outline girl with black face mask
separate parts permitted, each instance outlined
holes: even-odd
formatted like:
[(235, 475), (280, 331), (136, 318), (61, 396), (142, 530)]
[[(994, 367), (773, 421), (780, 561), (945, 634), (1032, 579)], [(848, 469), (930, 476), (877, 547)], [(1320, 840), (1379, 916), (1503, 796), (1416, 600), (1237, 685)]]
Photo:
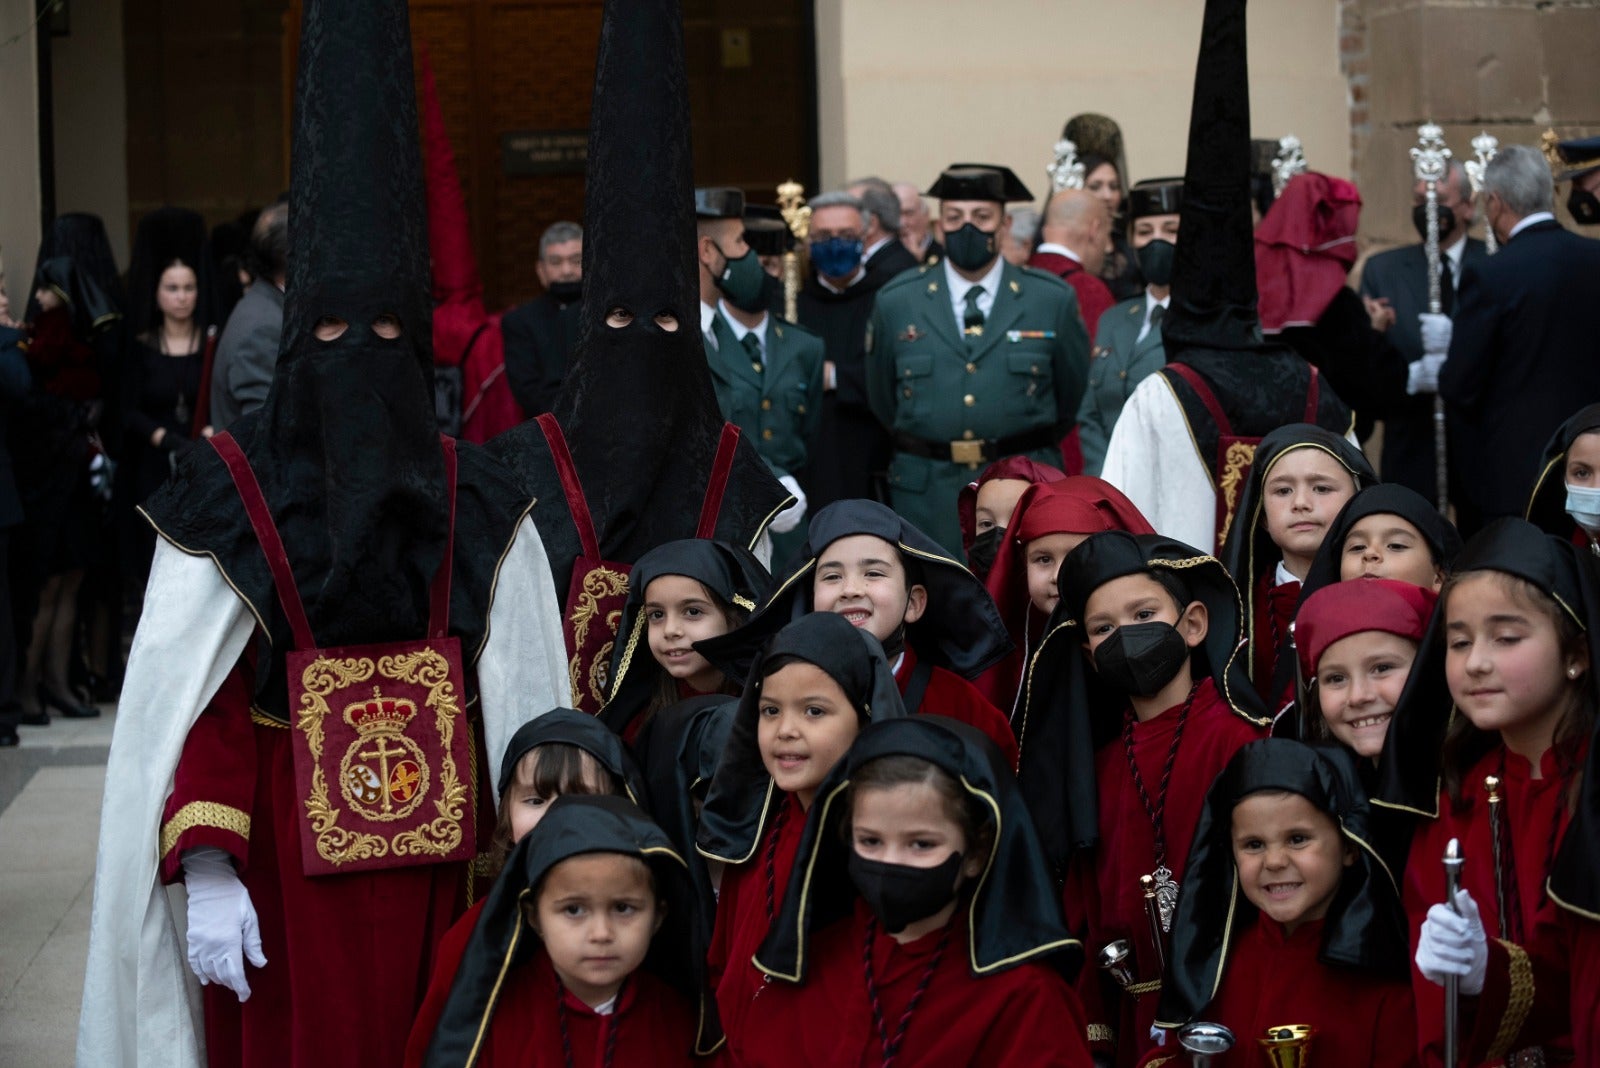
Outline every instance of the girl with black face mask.
[(1117, 983), (1097, 969), (1080, 977), (1079, 986), (1097, 1049), (1129, 1065), (1147, 1050), (1155, 1009), (1159, 962), (1141, 878), (1151, 877), (1157, 924), (1169, 927), (1197, 817), (1208, 787), (1237, 749), (1264, 734), (1270, 719), (1249, 681), (1239, 649), (1240, 609), (1237, 588), (1216, 559), (1163, 536), (1110, 531), (1094, 535), (1069, 554), (1059, 572), (1060, 599), (1024, 682), (1019, 721), (1021, 784), (1053, 865), (1066, 882), (1064, 901), (1070, 930), (1083, 933), (1091, 955), (1123, 942), (1130, 971)]
[(1089, 1066), (1082, 1009), (1065, 978), (1081, 962), (1081, 947), (1065, 930), (1031, 822), (999, 753), (978, 731), (941, 717), (923, 715), (866, 727), (817, 794), (779, 913), (754, 962), (769, 979), (739, 1027), (730, 1028), (730, 1051), (737, 1062), (754, 1066), (837, 1064), (1036, 1064)]

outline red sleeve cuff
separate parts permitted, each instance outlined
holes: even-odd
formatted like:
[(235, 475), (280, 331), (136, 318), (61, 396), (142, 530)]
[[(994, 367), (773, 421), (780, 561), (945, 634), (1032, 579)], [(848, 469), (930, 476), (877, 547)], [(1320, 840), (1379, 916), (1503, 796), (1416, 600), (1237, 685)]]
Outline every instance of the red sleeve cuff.
[(211, 801), (191, 801), (169, 814), (163, 823), (160, 834), (161, 876), (164, 883), (172, 883), (182, 879), (181, 858), (185, 850), (206, 846), (219, 848), (231, 855), (241, 872), (245, 866), (250, 827), (250, 813), (234, 807)]

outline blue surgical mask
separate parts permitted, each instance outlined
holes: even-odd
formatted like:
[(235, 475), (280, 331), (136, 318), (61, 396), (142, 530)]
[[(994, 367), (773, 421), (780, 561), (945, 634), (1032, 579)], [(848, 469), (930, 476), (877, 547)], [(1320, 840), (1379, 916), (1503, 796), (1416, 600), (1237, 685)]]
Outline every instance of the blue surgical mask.
[(1566, 512), (1578, 525), (1591, 535), (1600, 535), (1600, 489), (1567, 484)]
[(858, 238), (832, 237), (826, 240), (810, 242), (809, 249), (812, 264), (821, 275), (831, 278), (846, 278), (853, 274), (860, 265), (864, 243)]

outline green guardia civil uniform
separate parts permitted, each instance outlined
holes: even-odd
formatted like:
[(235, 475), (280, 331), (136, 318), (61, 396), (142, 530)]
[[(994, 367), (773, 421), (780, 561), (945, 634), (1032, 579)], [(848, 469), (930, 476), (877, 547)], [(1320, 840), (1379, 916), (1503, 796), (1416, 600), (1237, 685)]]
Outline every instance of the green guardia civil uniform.
[(897, 512), (960, 558), (963, 552), (956, 507), (958, 494), (988, 463), (1012, 454), (1060, 466), (1059, 440), (1073, 424), (1084, 392), (1090, 346), (1072, 289), (1053, 274), (1005, 263), (992, 307), (981, 325), (966, 328), (954, 309), (943, 262), (903, 273), (879, 291), (869, 328), (866, 367), (869, 402), (876, 416), (894, 435), (895, 449), (888, 473), (890, 502)]
[(1078, 415), (1080, 442), (1085, 464), (1084, 473), (1098, 477), (1101, 473), (1109, 438), (1125, 403), (1140, 381), (1166, 364), (1160, 324), (1153, 325), (1141, 340), (1139, 336), (1145, 320), (1147, 301), (1144, 293), (1112, 307), (1101, 316), (1088, 371), (1088, 383)]

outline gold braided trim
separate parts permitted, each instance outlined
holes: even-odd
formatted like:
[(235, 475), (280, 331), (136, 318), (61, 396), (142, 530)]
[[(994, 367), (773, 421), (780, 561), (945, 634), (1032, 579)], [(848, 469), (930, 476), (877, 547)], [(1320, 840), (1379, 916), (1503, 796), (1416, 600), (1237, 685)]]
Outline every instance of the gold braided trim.
[(1497, 940), (1507, 953), (1509, 958), (1507, 1003), (1494, 1039), (1485, 1056), (1485, 1061), (1499, 1060), (1510, 1052), (1513, 1043), (1525, 1024), (1533, 1006), (1535, 995), (1535, 983), (1530, 959), (1524, 948), (1504, 940)]
[(1169, 1055), (1147, 1062), (1144, 1068), (1160, 1068), (1160, 1066), (1167, 1065), (1176, 1061), (1177, 1055)]
[(1130, 984), (1124, 988), (1125, 992), (1136, 997), (1160, 991), (1163, 983), (1157, 979), (1144, 982)]
[(284, 729), (288, 729), (289, 725), (287, 722), (275, 719), (252, 706), (249, 713), (252, 723), (257, 725)]
[(182, 806), (162, 827), (160, 835), (161, 856), (164, 860), (184, 833), (197, 827), (210, 827), (234, 833), (247, 840), (250, 832), (251, 818), (249, 813), (234, 807), (211, 801), (195, 801)]
[(1087, 1042), (1092, 1043), (1101, 1042), (1111, 1044), (1115, 1043), (1115, 1030), (1108, 1025), (1096, 1023), (1087, 1024), (1086, 1032)]

